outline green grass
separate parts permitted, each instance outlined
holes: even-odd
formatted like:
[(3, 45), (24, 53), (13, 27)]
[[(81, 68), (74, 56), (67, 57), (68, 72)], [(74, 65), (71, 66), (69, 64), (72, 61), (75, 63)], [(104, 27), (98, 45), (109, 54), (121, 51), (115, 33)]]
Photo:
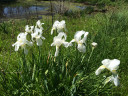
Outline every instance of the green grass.
[[(127, 88), (128, 83), (127, 78), (128, 80), (128, 74), (127, 70), (128, 68), (127, 64), (128, 50), (127, 51), (128, 45), (128, 15), (127, 8), (122, 6), (118, 8), (120, 9), (114, 11), (103, 14), (104, 13), (100, 13), (90, 16), (86, 15), (82, 16), (77, 15), (76, 17), (56, 16), (55, 15), (54, 20), (65, 20), (68, 31), (67, 34), (67, 42), (73, 39), (75, 32), (81, 30), (88, 31), (89, 33), (87, 41), (86, 49), (86, 53), (80, 53), (75, 47), (75, 43), (72, 47), (66, 48), (61, 46), (61, 51), (58, 57), (54, 58), (55, 48), (50, 46), (53, 41), (53, 36), (50, 35), (51, 26), (52, 22), (51, 17), (44, 17), (41, 21), (45, 23), (44, 27), (44, 31), (43, 35), (46, 39), (41, 47), (37, 47), (35, 43), (32, 48), (29, 48), (29, 54), (26, 56), (23, 55), (22, 50), (15, 52), (12, 44), (16, 42), (16, 38), (19, 33), (24, 31), (25, 25), (35, 25), (36, 20), (17, 20), (5, 22), (0, 24), (0, 39), (0, 96), (97, 96), (128, 96)], [(104, 79), (103, 75), (107, 75), (108, 74), (107, 70), (98, 76), (95, 75), (95, 70), (101, 65), (101, 61), (106, 58), (113, 59), (119, 59), (121, 62), (118, 72), (120, 79), (120, 86), (116, 87), (111, 82), (104, 86), (102, 82)], [(92, 49), (91, 42), (97, 42), (98, 46), (94, 50), (91, 57), (89, 63), (88, 60)]]

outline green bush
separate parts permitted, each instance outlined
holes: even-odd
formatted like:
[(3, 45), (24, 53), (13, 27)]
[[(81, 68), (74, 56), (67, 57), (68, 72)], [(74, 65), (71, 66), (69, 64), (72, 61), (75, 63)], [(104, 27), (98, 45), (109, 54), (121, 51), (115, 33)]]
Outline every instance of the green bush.
[[(75, 2), (88, 2), (92, 4), (109, 4), (113, 2), (116, 2), (116, 0), (75, 0)], [(123, 1), (124, 0), (122, 0), (122, 1)], [(126, 0), (126, 1), (127, 1), (128, 0)]]
[(8, 3), (9, 2), (16, 2), (18, 0), (0, 0), (0, 2)]

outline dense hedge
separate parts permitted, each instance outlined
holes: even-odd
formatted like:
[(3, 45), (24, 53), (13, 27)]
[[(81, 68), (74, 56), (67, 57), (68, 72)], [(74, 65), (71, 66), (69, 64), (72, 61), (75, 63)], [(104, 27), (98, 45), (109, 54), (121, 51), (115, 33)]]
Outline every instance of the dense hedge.
[(1, 2), (4, 3), (15, 2), (18, 0), (0, 0), (0, 4)]
[(75, 2), (84, 2), (97, 3), (109, 3), (119, 1), (128, 1), (128, 0), (75, 0)]
[(120, 1), (128, 2), (128, 0), (73, 0), (76, 2), (84, 2), (97, 3), (102, 3), (100, 2), (105, 3), (110, 3)]

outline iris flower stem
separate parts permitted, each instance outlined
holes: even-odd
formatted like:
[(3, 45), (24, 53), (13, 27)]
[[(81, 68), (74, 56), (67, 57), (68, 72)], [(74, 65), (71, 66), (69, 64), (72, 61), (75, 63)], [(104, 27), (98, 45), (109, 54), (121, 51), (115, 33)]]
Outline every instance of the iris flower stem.
[(41, 50), (39, 46), (38, 45), (39, 55), (39, 59), (38, 57), (39, 62), (39, 66), (41, 62)]
[(32, 78), (32, 82), (34, 80), (36, 68), (36, 64), (34, 63), (33, 71)]
[(87, 68), (88, 69), (89, 62), (91, 58), (92, 54), (94, 50), (94, 47), (92, 47), (92, 50), (90, 55), (88, 59)]
[(32, 62), (34, 63), (32, 76), (32, 82), (34, 80), (35, 76), (36, 65), (35, 62), (35, 57), (33, 53), (32, 54)]
[(22, 68), (26, 71), (27, 66), (26, 65), (26, 61), (24, 51), (21, 53), (23, 53), (22, 60), (23, 60), (23, 64)]
[(85, 53), (84, 56), (82, 54), (82, 58), (81, 63), (82, 63), (85, 57)]
[(88, 64), (89, 62), (91, 57), (94, 50), (94, 47), (92, 47), (92, 50), (90, 55), (88, 59)]
[(23, 83), (24, 81), (27, 77), (27, 73), (26, 75), (27, 71), (27, 68), (28, 70), (27, 65), (25, 57), (26, 59), (26, 57), (24, 53), (24, 50), (23, 50), (21, 58), (22, 62), (21, 60), (22, 64), (21, 67), (21, 71), (22, 69), (23, 71), (22, 77)]
[(60, 62), (61, 58), (61, 45), (59, 48), (58, 60), (59, 67), (60, 65), (61, 67), (60, 63), (61, 64)]
[[(40, 63), (42, 63), (42, 59), (41, 48), (42, 47), (38, 46), (39, 54), (39, 64), (38, 66), (39, 70), (42, 64)], [(38, 70), (36, 67), (35, 71), (37, 69)]]
[(76, 62), (78, 59), (78, 54), (77, 45), (75, 45), (76, 51)]

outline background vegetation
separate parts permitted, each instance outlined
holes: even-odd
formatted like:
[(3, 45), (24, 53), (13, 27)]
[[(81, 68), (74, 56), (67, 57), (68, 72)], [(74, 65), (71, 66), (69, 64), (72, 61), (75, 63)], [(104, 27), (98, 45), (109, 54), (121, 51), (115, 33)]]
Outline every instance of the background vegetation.
[[(44, 17), (40, 20), (46, 24), (43, 25), (44, 29), (43, 35), (46, 39), (41, 47), (37, 47), (35, 44), (32, 48), (29, 48), (29, 54), (25, 56), (22, 52), (22, 50), (15, 52), (12, 44), (16, 42), (17, 35), (21, 32), (24, 32), (25, 25), (35, 25), (37, 19), (24, 19), (5, 21), (2, 23), (0, 23), (0, 96), (97, 96), (128, 96), (128, 86), (127, 88), (128, 82), (128, 68), (127, 64), (128, 52), (127, 47), (128, 49), (128, 19), (127, 4), (123, 2), (114, 7), (110, 6), (111, 8), (105, 13), (100, 12), (98, 13), (87, 14), (83, 11), (79, 12), (72, 12), (71, 14), (63, 15), (58, 14), (54, 15), (54, 20), (65, 20), (68, 31), (67, 34), (67, 41), (72, 40), (76, 31), (83, 30), (88, 31), (89, 33), (86, 46), (86, 54), (79, 53), (75, 46), (67, 48), (61, 47), (61, 51), (59, 57), (55, 58), (54, 55), (55, 51), (55, 47), (50, 46), (53, 41), (53, 37), (58, 34), (54, 33), (54, 36), (51, 36), (50, 33), (52, 25), (52, 16), (42, 16)], [(106, 71), (102, 74), (98, 76), (95, 75), (95, 70), (101, 65), (101, 61), (106, 58), (113, 59), (115, 58), (120, 60), (121, 62), (120, 66), (118, 71), (120, 80), (120, 86), (116, 87), (111, 82), (106, 85), (103, 84), (103, 80), (105, 79), (104, 75), (111, 74)], [(91, 42), (97, 42), (98, 46), (94, 50), (90, 59), (89, 59), (92, 49)]]

